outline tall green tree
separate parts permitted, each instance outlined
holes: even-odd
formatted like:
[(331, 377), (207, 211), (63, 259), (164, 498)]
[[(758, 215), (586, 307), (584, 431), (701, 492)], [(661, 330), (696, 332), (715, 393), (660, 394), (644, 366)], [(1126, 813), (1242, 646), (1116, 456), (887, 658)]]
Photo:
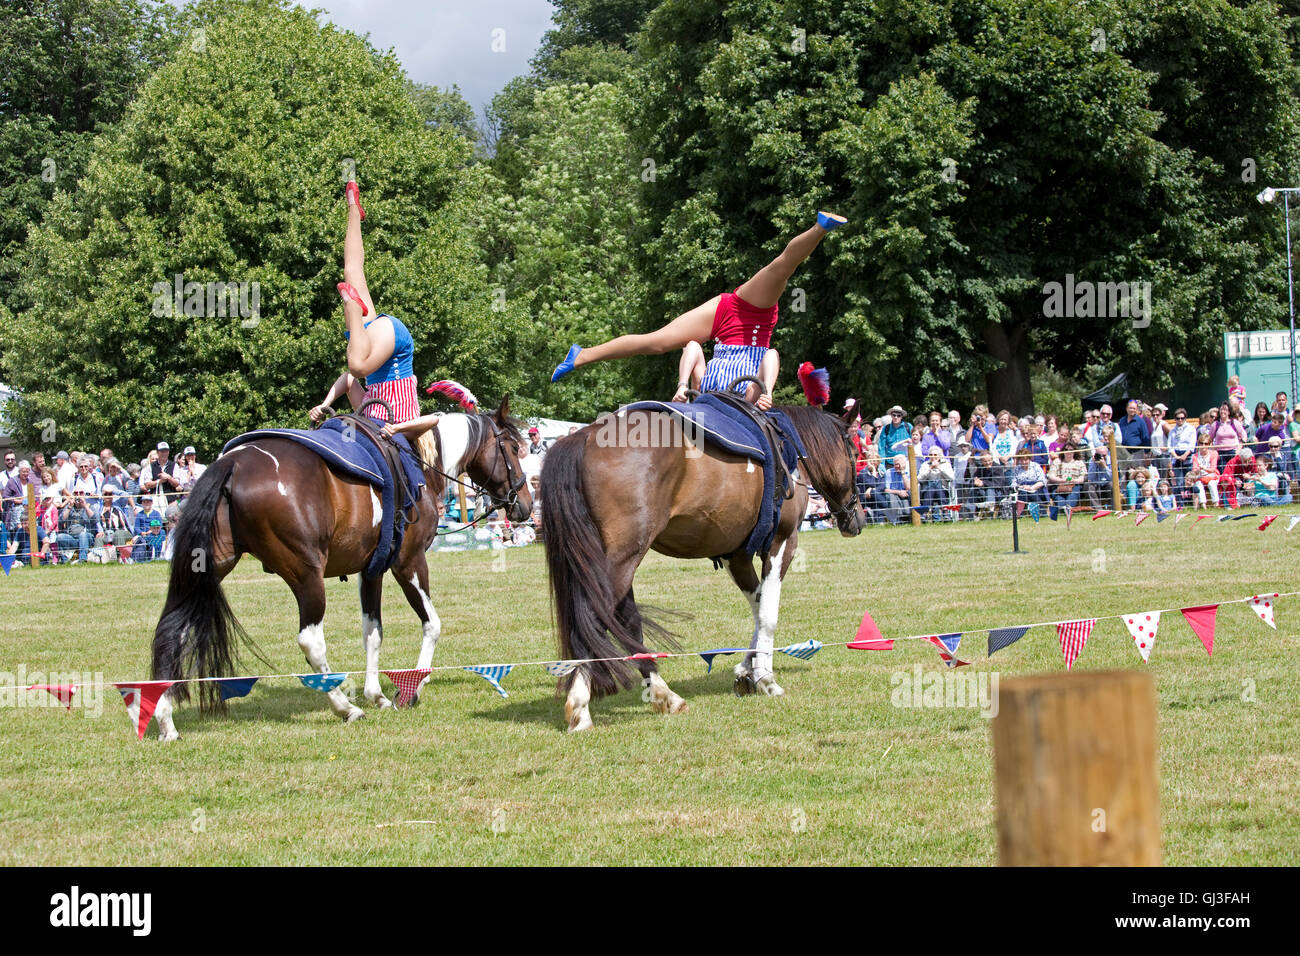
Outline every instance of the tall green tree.
[[(254, 426), (298, 424), (344, 365), (343, 324), (335, 285), (341, 278), (345, 177), (355, 172), (364, 196), (367, 281), (378, 304), (407, 322), (415, 338), (417, 376), (457, 376), (488, 401), (510, 386), (521, 312), (490, 310), (488, 276), (475, 241), (486, 194), (482, 169), (472, 164), (472, 145), (454, 129), (430, 129), (406, 90), (406, 79), (395, 60), (289, 3), (204, 4), (190, 12), (193, 31), (174, 59), (152, 75), (116, 130), (98, 140), (86, 174), (74, 193), (59, 193), (25, 247), (22, 277), (32, 307), (13, 318), (7, 350), (12, 383), (23, 396), (15, 417), (20, 441), (40, 440), (39, 421), (54, 420), (59, 442), (146, 447), (161, 438), (191, 442), (210, 456), (229, 435)], [(184, 283), (258, 283), (258, 314), (224, 315), (184, 288), (180, 310), (169, 301), (178, 274)]]

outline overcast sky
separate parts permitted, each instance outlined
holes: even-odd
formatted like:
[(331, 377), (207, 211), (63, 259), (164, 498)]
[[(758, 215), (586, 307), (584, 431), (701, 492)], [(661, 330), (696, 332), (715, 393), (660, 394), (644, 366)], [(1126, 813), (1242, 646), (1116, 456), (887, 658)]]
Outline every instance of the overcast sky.
[[(544, 32), (550, 27), (552, 8), (549, 0), (303, 0), (299, 6), (326, 10), (323, 18), (357, 34), (369, 33), (372, 45), (381, 50), (391, 49), (414, 81), (446, 87), (456, 84), (481, 118), (488, 102), (511, 79), (526, 72)], [(504, 43), (504, 51), (493, 51), (495, 30), (498, 48)]]

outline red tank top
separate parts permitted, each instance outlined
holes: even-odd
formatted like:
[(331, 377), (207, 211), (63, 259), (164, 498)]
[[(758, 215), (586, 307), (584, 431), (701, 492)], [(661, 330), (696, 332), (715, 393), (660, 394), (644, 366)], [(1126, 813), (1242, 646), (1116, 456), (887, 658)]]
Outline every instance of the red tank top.
[(757, 308), (734, 293), (722, 293), (715, 315), (711, 335), (719, 344), (770, 347), (771, 336), (778, 319), (778, 306), (774, 305), (769, 308)]

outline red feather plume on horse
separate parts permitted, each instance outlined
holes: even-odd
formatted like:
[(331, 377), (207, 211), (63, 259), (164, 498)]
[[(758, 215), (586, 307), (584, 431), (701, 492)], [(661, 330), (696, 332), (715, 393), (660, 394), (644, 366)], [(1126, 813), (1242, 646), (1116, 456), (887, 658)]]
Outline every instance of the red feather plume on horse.
[(825, 406), (829, 401), (830, 396), (829, 375), (825, 368), (814, 368), (811, 362), (804, 361), (800, 366), (797, 374), (808, 402), (811, 406)]
[(440, 380), (432, 383), (426, 389), (426, 394), (432, 394), (436, 392), (457, 401), (466, 412), (476, 412), (477, 400), (467, 388), (452, 380)]

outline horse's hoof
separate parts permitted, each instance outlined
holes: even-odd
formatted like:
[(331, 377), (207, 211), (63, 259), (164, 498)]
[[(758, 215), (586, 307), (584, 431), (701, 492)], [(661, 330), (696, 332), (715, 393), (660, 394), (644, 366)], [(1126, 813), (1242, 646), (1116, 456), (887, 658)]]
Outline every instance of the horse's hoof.
[(168, 743), (176, 741), (180, 739), (179, 733), (173, 730), (170, 734), (161, 734), (159, 738), (160, 742), (164, 743)]
[(746, 673), (737, 675), (733, 684), (733, 692), (736, 696), (741, 697), (751, 695), (757, 693), (757, 687), (752, 677)]
[(757, 684), (758, 691), (764, 695), (771, 697), (777, 697), (784, 696), (785, 692), (781, 686), (777, 684), (771, 675), (767, 675), (759, 680)]
[(359, 708), (353, 707), (344, 718), (345, 722), (350, 724), (365, 718), (365, 712)]
[(669, 706), (668, 714), (682, 714), (688, 712), (689, 706), (685, 700), (679, 697)]
[(580, 719), (570, 722), (567, 728), (567, 733), (574, 733), (589, 730), (594, 726), (592, 721), (589, 715), (585, 714)]
[(371, 704), (377, 707), (381, 710), (394, 706), (392, 701), (385, 696), (381, 694), (378, 697), (369, 699)]

